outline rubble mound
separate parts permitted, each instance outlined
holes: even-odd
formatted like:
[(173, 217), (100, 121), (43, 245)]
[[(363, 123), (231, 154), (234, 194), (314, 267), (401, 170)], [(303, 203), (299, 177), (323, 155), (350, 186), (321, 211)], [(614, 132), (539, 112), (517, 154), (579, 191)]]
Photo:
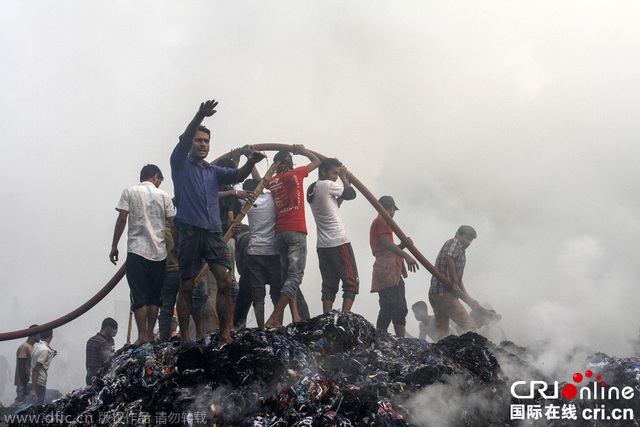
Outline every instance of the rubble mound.
[[(554, 379), (543, 376), (527, 360), (533, 351), (506, 341), (497, 346), (476, 333), (448, 337), (434, 344), (418, 339), (399, 339), (378, 330), (357, 314), (332, 311), (327, 314), (283, 328), (260, 331), (252, 328), (236, 334), (234, 342), (218, 349), (216, 333), (206, 336), (203, 340), (187, 345), (171, 342), (120, 349), (89, 387), (76, 390), (47, 405), (27, 407), (4, 419), (7, 425), (32, 426), (121, 426), (125, 425), (248, 426), (494, 426), (521, 425), (569, 426), (622, 425), (609, 416), (616, 410), (630, 410), (631, 417), (624, 420), (623, 425), (639, 425), (640, 403), (636, 394), (640, 389), (640, 361), (635, 358), (621, 359), (598, 353), (585, 360), (585, 370), (592, 369), (602, 383), (573, 380), (577, 388), (602, 388), (607, 396), (566, 398), (563, 394), (549, 400), (538, 394), (530, 398), (513, 398), (511, 388), (514, 380), (537, 379), (554, 385)], [(633, 398), (609, 398), (609, 389), (628, 387)], [(500, 360), (514, 378), (507, 378), (499, 365)], [(598, 413), (602, 414), (596, 419), (584, 415)], [(559, 382), (560, 388), (572, 382)]]
[[(175, 342), (124, 348), (118, 351), (90, 386), (74, 391), (48, 405), (23, 409), (19, 425), (98, 425), (103, 426), (132, 425), (303, 426), (307, 425), (358, 426), (411, 426), (411, 413), (402, 405), (423, 389), (435, 383), (445, 383), (456, 377), (462, 394), (489, 391), (489, 398), (495, 401), (494, 410), (459, 415), (460, 425), (492, 425), (508, 424), (508, 388), (501, 376), (498, 362), (482, 336), (472, 333), (445, 339), (434, 345), (418, 339), (399, 339), (376, 329), (360, 315), (333, 311), (324, 315), (286, 327), (262, 331), (251, 329), (237, 333), (234, 342), (219, 349), (216, 334), (207, 335), (203, 340), (187, 345), (179, 345)], [(46, 419), (37, 414), (56, 414)]]

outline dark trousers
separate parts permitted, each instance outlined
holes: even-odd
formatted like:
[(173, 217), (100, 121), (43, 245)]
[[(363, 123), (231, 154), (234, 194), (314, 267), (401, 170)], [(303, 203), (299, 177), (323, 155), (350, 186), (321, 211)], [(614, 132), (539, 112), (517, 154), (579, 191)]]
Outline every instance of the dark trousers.
[(399, 284), (382, 290), (378, 292), (380, 309), (377, 320), (376, 327), (378, 329), (386, 331), (392, 321), (394, 325), (406, 325), (406, 317), (408, 310), (405, 295), (405, 285), (403, 280), (401, 277)]

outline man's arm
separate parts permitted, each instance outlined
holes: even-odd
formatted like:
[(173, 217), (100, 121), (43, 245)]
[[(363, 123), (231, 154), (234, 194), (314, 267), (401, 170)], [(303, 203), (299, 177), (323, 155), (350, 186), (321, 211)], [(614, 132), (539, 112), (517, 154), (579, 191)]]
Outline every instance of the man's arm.
[(229, 197), (234, 197), (238, 199), (238, 200), (242, 200), (246, 201), (250, 199), (252, 193), (242, 190), (228, 190), (224, 191), (219, 191), (218, 195), (219, 199), (223, 199)]
[(348, 178), (348, 171), (346, 166), (342, 165), (339, 172), (339, 176), (343, 184), (344, 189), (342, 194), (337, 200), (338, 206), (340, 206), (344, 200), (352, 200), (356, 198), (356, 193), (351, 184)]
[(457, 283), (459, 283), (460, 293), (459, 291), (458, 297), (473, 309), (473, 310), (486, 311), (479, 303), (479, 302), (471, 297), (466, 290), (466, 289), (462, 280)]
[(460, 284), (461, 292), (459, 298), (467, 304), (473, 310), (479, 311), (484, 315), (489, 318), (494, 318), (500, 321), (502, 317), (501, 315), (488, 310), (482, 306), (479, 302), (470, 296), (467, 291), (462, 280), (460, 280)]
[(105, 361), (111, 358), (114, 354), (114, 352), (112, 351), (110, 346), (108, 342), (104, 342), (102, 345), (101, 354), (103, 357)]
[(307, 166), (309, 173), (316, 169), (321, 163), (320, 159), (316, 156), (302, 144), (293, 144), (293, 149), (292, 154), (297, 155), (297, 154), (302, 155), (308, 158), (310, 162)]
[(391, 252), (400, 257), (404, 259), (407, 263), (408, 267), (411, 272), (414, 272), (419, 269), (419, 265), (415, 259), (410, 255), (401, 249), (398, 245), (394, 244), (389, 233), (385, 233), (380, 235), (381, 242), (384, 247)]
[(174, 217), (171, 217), (167, 219), (169, 220), (170, 229), (174, 244), (173, 247), (173, 251), (175, 251), (175, 255), (177, 256), (177, 250), (179, 246), (179, 231), (175, 225), (174, 221)]
[(204, 118), (211, 116), (217, 112), (215, 109), (218, 104), (218, 102), (214, 100), (207, 100), (209, 101), (202, 102), (197, 113), (188, 125), (185, 130), (181, 137), (181, 142), (184, 144), (191, 145), (196, 133)]
[(239, 169), (236, 176), (237, 182), (241, 182), (245, 180), (252, 172), (255, 166), (255, 164), (266, 158), (265, 154), (254, 150), (253, 145), (245, 145), (242, 149), (243, 153), (247, 158), (247, 162)]
[(457, 272), (455, 266), (455, 262), (451, 256), (447, 255), (445, 257), (445, 264), (451, 274), (451, 279), (452, 285), (451, 290), (456, 296), (461, 297), (462, 293), (461, 282), (458, 277)]
[(16, 370), (21, 381), (25, 386), (29, 381), (29, 377), (30, 367), (27, 363), (27, 359), (25, 358), (18, 358), (17, 363)]
[(419, 324), (419, 339), (426, 340), (427, 332), (427, 327), (423, 321), (420, 321)]
[(32, 384), (31, 393), (30, 393), (32, 396), (36, 396), (36, 388), (40, 370), (43, 366), (41, 362), (37, 362), (33, 370), (32, 375)]
[(127, 221), (128, 211), (123, 210), (119, 210), (119, 214), (115, 224), (114, 233), (113, 237), (111, 250), (109, 256), (111, 262), (115, 265), (117, 264), (118, 258), (119, 253), (117, 247), (120, 239), (124, 231)]
[[(241, 155), (243, 154), (243, 152), (247, 146), (243, 147), (239, 147), (231, 150), (230, 155), (231, 160), (235, 163), (236, 167), (238, 167)], [(254, 167), (251, 172), (251, 177), (254, 179), (259, 179), (261, 178), (259, 173), (255, 167), (255, 164)], [(244, 197), (240, 197), (243, 198), (244, 200)]]

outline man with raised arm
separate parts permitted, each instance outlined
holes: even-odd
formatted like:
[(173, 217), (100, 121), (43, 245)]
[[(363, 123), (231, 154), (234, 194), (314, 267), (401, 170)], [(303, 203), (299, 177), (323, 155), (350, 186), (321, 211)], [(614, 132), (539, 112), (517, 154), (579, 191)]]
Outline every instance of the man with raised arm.
[(303, 179), (320, 165), (320, 160), (310, 151), (302, 145), (293, 144), (292, 154), (299, 154), (309, 158), (310, 164), (293, 169), (293, 164), (288, 151), (279, 151), (274, 157), (274, 162), (282, 162), (269, 183), (269, 188), (273, 196), (276, 210), (276, 218), (275, 227), (277, 244), (279, 249), (283, 275), (283, 285), (279, 299), (265, 326), (269, 328), (282, 326), (282, 320), (286, 306), (292, 302), (291, 306), (293, 321), (297, 322), (301, 320), (297, 307), (297, 302), (295, 298), (301, 284), (306, 263), (307, 248), (306, 243), (307, 231), (305, 217)]
[[(348, 170), (337, 158), (324, 158), (318, 169), (318, 181), (310, 185), (307, 191), (307, 200), (310, 204), (317, 228), (317, 251), (322, 281), (322, 294), (323, 314), (332, 309), (339, 286), (342, 280), (343, 295), (342, 312), (351, 311), (355, 297), (359, 290), (359, 280), (355, 257), (352, 247), (341, 218), (339, 208), (344, 200), (353, 200), (357, 194), (347, 178)], [(337, 182), (339, 177), (341, 183)]]
[(202, 103), (196, 114), (180, 137), (170, 159), (177, 209), (176, 221), (180, 232), (178, 251), (179, 268), (181, 281), (177, 304), (178, 318), (182, 343), (191, 341), (188, 330), (191, 307), (191, 297), (194, 291), (194, 281), (200, 271), (203, 259), (207, 262), (218, 284), (216, 306), (220, 322), (219, 346), (232, 341), (230, 333), (232, 324), (231, 299), (230, 255), (222, 234), (222, 228), (219, 212), (218, 189), (220, 185), (240, 182), (249, 176), (255, 164), (266, 157), (248, 145), (242, 148), (248, 161), (239, 169), (225, 168), (212, 165), (205, 161), (210, 149), (210, 130), (200, 124), (204, 119), (215, 114), (218, 102), (211, 100)]

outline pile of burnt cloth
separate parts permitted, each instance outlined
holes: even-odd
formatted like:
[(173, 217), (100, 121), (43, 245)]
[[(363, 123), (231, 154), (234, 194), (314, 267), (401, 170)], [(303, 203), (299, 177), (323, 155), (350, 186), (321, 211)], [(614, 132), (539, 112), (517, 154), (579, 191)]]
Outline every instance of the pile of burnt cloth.
[[(437, 409), (432, 405), (447, 405), (446, 400), (434, 398), (419, 399), (427, 389), (445, 385), (455, 388), (456, 394), (481, 398), (484, 404), (458, 409), (451, 425), (483, 426), (518, 425), (510, 417), (509, 405), (513, 403), (508, 382), (499, 366), (494, 345), (475, 333), (449, 337), (435, 344), (417, 339), (399, 339), (376, 329), (360, 315), (332, 311), (327, 314), (285, 327), (263, 331), (248, 329), (234, 335), (235, 341), (218, 349), (216, 333), (190, 344), (180, 345), (176, 341), (121, 349), (104, 367), (91, 385), (71, 392), (50, 404), (22, 409), (12, 425), (118, 426), (127, 425), (251, 426), (403, 426), (422, 424), (417, 416)], [(501, 350), (505, 357), (518, 358), (516, 352)], [(56, 414), (48, 417), (24, 418), (24, 415)]]

